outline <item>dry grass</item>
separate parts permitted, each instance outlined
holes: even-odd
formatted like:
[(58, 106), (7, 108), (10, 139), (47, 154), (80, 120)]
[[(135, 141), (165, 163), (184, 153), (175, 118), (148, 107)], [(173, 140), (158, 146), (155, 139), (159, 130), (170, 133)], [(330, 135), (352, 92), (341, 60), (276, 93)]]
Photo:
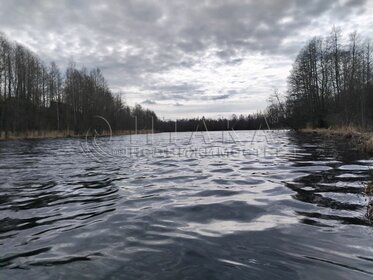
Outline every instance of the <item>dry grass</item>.
[(316, 129), (308, 128), (303, 129), (300, 131), (307, 133), (314, 133), (327, 136), (336, 136), (351, 137), (355, 135), (358, 135), (362, 133), (360, 130), (355, 127), (349, 126), (345, 126), (347, 127), (325, 128), (314, 128)]
[(66, 130), (60, 131), (54, 130), (56, 131), (41, 131), (29, 130), (31, 131), (19, 132), (8, 132), (7, 134), (4, 132), (0, 132), (0, 140), (7, 140), (28, 139), (35, 139), (52, 138), (73, 137), (79, 136), (72, 131)]
[[(368, 151), (373, 152), (373, 133), (370, 133), (370, 134), (369, 138), (368, 136), (365, 142), (365, 145), (364, 146), (367, 152)], [(373, 185), (373, 182), (372, 183)]]
[(367, 195), (369, 196), (373, 196), (373, 184), (372, 182), (368, 182), (367, 185), (364, 190)]
[(372, 222), (373, 220), (373, 201), (370, 201), (368, 204), (367, 214), (368, 220), (369, 218)]
[[(370, 197), (373, 196), (373, 170), (370, 170), (369, 173), (370, 177), (370, 181), (367, 184), (364, 190), (366, 194)], [(370, 199), (368, 206), (367, 213), (367, 217), (371, 220), (373, 221), (373, 201), (371, 200)]]
[[(10, 140), (31, 139), (64, 138), (69, 137), (83, 137), (87, 136), (86, 133), (76, 133), (70, 130), (54, 130), (52, 131), (38, 131), (12, 132), (8, 132), (6, 135), (5, 132), (0, 132), (0, 140)], [(133, 135), (136, 133), (130, 130), (121, 130), (113, 132), (113, 136), (122, 135)], [(153, 132), (150, 130), (138, 130), (136, 134), (149, 134)], [(110, 132), (103, 132), (98, 136), (110, 136)], [(93, 135), (87, 135), (92, 137)]]
[(362, 151), (370, 153), (373, 153), (373, 131), (366, 131), (350, 126), (346, 126), (344, 127), (340, 127), (324, 129), (317, 128), (315, 129), (308, 128), (299, 130), (304, 133), (309, 133), (316, 134), (321, 136), (330, 138), (337, 137), (346, 139), (351, 141), (352, 144), (357, 148)]
[(373, 170), (369, 170), (369, 181), (368, 181), (364, 191), (365, 191), (366, 194), (370, 196), (373, 196)]

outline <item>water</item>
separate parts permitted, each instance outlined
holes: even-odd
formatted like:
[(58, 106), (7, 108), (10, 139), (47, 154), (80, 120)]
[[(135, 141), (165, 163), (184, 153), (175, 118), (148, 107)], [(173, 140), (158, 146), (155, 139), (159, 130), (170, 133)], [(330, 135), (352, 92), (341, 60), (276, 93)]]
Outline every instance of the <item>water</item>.
[(366, 215), (369, 198), (363, 192), (364, 184), (368, 179), (368, 169), (373, 166), (373, 159), (354, 151), (341, 141), (323, 140), (317, 138), (307, 139), (290, 131), (258, 132), (249, 131), (230, 135), (219, 132), (208, 133), (188, 133), (127, 136), (98, 139), (94, 142), (83, 139), (68, 139), (0, 142), (0, 279), (293, 279), (373, 279), (373, 227)]

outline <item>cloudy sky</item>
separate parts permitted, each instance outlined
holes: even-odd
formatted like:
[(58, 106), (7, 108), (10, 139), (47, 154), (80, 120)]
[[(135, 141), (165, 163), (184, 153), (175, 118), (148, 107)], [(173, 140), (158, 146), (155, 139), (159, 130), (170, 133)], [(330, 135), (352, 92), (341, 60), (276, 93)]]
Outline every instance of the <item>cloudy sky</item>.
[(363, 36), (371, 36), (373, 29), (373, 0), (262, 0), (258, 1), (232, 0), (219, 1), (187, 0), (80, 1), (0, 0), (0, 32), (30, 48), (46, 62), (56, 61), (63, 69), (72, 58), (80, 66), (101, 67), (113, 91), (120, 91), (128, 104), (132, 105), (137, 103), (154, 110), (161, 117), (170, 118), (196, 116), (217, 117), (223, 115), (252, 113), (265, 108), (272, 88), (276, 87), (282, 91), (286, 90), (286, 78), (297, 53), (305, 42), (316, 35), (327, 35), (333, 26), (340, 27), (346, 33), (357, 30)]

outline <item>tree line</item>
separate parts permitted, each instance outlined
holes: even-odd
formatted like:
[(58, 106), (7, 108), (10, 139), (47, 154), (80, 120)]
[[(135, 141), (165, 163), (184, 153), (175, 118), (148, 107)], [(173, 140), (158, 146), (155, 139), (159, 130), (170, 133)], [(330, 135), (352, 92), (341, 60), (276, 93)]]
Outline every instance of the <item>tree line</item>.
[(314, 127), (322, 127), (351, 125), (366, 128), (373, 125), (373, 99), (372, 48), (370, 40), (361, 38), (359, 34), (355, 32), (344, 37), (340, 29), (334, 28), (327, 37), (315, 37), (306, 44), (297, 56), (288, 79), (288, 88), (285, 101), (281, 101), (276, 91), (272, 98), (272, 103), (268, 109), (268, 115), (281, 120), (292, 127), (297, 128), (309, 126)]
[[(353, 126), (368, 129), (373, 128), (373, 90), (372, 47), (370, 39), (362, 38), (356, 31), (344, 37), (341, 30), (334, 27), (327, 37), (314, 37), (302, 48), (296, 58), (288, 79), (288, 85), (285, 98), (281, 98), (280, 93), (275, 89), (269, 100), (269, 105), (263, 113), (237, 117), (233, 115), (230, 119), (202, 119), (190, 119), (178, 120), (176, 125), (179, 131), (205, 130), (204, 124), (211, 130), (222, 130), (233, 129), (240, 130), (284, 128), (291, 128), (295, 129), (307, 127)], [(162, 122), (162, 130), (172, 132), (175, 122)]]
[(248, 130), (269, 129), (280, 128), (284, 126), (277, 120), (268, 117), (267, 112), (259, 112), (255, 114), (242, 115), (242, 114), (238, 116), (234, 114), (229, 118), (217, 118), (219, 119), (208, 118), (200, 117), (202, 118), (179, 119), (176, 121), (172, 120), (166, 121), (162, 121), (158, 123), (158, 129), (163, 132), (186, 131), (210, 131), (235, 130)]
[(96, 129), (107, 129), (106, 123), (95, 121), (96, 116), (104, 117), (109, 123), (113, 131), (126, 130), (148, 130), (152, 129), (162, 132), (179, 131), (243, 129), (250, 129), (267, 128), (269, 122), (272, 127), (276, 125), (271, 119), (267, 119), (264, 113), (236, 117), (234, 114), (231, 118), (209, 119), (201, 118), (183, 119), (176, 121), (161, 121), (154, 112), (138, 105), (131, 107), (124, 103), (119, 94), (114, 94), (110, 89), (100, 69), (89, 70), (85, 68), (79, 69), (71, 61), (63, 74), (57, 64), (53, 62), (48, 66), (34, 53), (20, 44), (10, 41), (0, 33), (0, 138), (7, 138), (8, 134), (14, 134), (32, 131), (66, 131), (72, 134), (84, 134), (92, 125)]
[(142, 108), (139, 104), (132, 108), (126, 105), (118, 94), (112, 93), (100, 69), (89, 70), (85, 68), (77, 69), (74, 63), (70, 63), (63, 75), (54, 61), (50, 65), (46, 65), (33, 52), (21, 45), (7, 39), (4, 35), (0, 34), (0, 128), (1, 136), (6, 137), (10, 133), (16, 133), (28, 131), (38, 131), (65, 130), (77, 133), (84, 133), (92, 124), (94, 117), (98, 115), (107, 119), (113, 130), (124, 130), (135, 129), (136, 122), (139, 129), (143, 128), (153, 121), (158, 121), (155, 112)]
[[(175, 121), (161, 121), (154, 112), (137, 105), (133, 107), (126, 105), (119, 95), (111, 91), (100, 69), (89, 70), (85, 68), (78, 69), (72, 61), (63, 74), (54, 61), (48, 66), (35, 54), (23, 46), (8, 39), (0, 33), (0, 138), (6, 138), (7, 134), (28, 131), (69, 131), (79, 134), (85, 133), (92, 125), (95, 116), (101, 116), (108, 120), (113, 130), (140, 130), (153, 128), (160, 132), (207, 130), (225, 130), (229, 129), (242, 130), (289, 127), (298, 128), (307, 126), (320, 127), (343, 125), (353, 125), (365, 128), (373, 125), (373, 96), (372, 49), (370, 41), (362, 38), (355, 32), (346, 37), (335, 27), (327, 37), (315, 37), (304, 46), (297, 56), (288, 79), (288, 89), (284, 101), (276, 90), (265, 112), (217, 119), (194, 118)], [(104, 130), (105, 125), (101, 124)]]

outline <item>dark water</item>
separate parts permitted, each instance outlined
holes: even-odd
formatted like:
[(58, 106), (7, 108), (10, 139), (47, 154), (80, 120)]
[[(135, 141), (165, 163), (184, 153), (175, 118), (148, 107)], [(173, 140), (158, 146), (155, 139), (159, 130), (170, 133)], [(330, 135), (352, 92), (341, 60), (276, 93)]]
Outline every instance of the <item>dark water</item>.
[[(293, 279), (373, 279), (373, 226), (365, 215), (369, 198), (363, 192), (364, 183), (368, 180), (368, 168), (373, 166), (373, 159), (348, 148), (343, 142), (307, 139), (292, 132), (276, 131), (271, 133), (255, 132), (237, 132), (237, 136), (220, 133), (202, 134), (179, 133), (174, 144), (176, 135), (156, 134), (152, 139), (146, 136), (101, 138), (94, 143), (76, 139), (0, 142), (0, 279)], [(93, 151), (88, 156), (83, 150)]]

